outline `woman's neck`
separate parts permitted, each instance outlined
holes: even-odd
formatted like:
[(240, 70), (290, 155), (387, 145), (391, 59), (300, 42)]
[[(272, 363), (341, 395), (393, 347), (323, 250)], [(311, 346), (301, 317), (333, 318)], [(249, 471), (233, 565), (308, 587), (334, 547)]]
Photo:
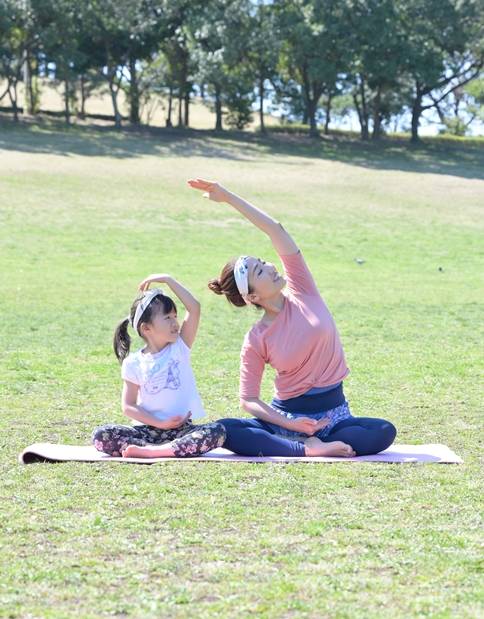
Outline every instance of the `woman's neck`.
[(286, 299), (282, 292), (279, 292), (275, 297), (266, 300), (261, 304), (264, 310), (264, 314), (261, 320), (265, 325), (269, 326), (277, 317), (284, 307)]

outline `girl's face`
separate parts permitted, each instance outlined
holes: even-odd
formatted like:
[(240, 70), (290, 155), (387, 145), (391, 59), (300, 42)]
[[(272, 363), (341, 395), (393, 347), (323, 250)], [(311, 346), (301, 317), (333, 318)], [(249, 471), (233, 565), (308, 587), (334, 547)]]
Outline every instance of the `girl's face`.
[(259, 297), (253, 300), (257, 303), (274, 297), (283, 289), (286, 284), (286, 280), (277, 271), (274, 265), (259, 258), (247, 257), (249, 291), (253, 291), (249, 295), (249, 300), (252, 300), (252, 295)]
[(150, 323), (144, 323), (142, 326), (142, 333), (149, 345), (160, 350), (169, 343), (173, 343), (177, 340), (180, 327), (175, 309), (167, 314), (157, 313), (152, 319)]

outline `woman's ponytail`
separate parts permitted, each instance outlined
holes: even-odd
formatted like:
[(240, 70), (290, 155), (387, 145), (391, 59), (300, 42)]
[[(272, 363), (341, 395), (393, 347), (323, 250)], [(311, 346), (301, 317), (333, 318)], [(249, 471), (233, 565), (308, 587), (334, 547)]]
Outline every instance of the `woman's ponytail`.
[(220, 278), (213, 278), (208, 282), (208, 286), (210, 290), (212, 290), (215, 294), (219, 295), (223, 295), (224, 293), (221, 284)]
[(113, 345), (114, 351), (117, 358), (120, 363), (122, 363), (125, 357), (129, 354), (131, 342), (131, 339), (128, 332), (129, 318), (126, 318), (119, 322), (115, 330)]
[(246, 304), (238, 289), (235, 278), (234, 271), (235, 265), (237, 258), (231, 260), (224, 266), (220, 277), (211, 279), (208, 283), (208, 288), (218, 295), (225, 295), (228, 301), (236, 307), (246, 307)]

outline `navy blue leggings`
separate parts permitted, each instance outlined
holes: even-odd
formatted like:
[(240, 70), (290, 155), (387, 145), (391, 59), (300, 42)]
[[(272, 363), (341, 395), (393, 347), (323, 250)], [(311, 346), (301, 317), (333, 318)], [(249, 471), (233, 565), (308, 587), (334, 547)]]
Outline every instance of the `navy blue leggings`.
[[(301, 442), (290, 440), (276, 436), (270, 426), (261, 420), (254, 418), (228, 418), (217, 420), (226, 428), (227, 436), (224, 447), (240, 455), (253, 456), (291, 456), (296, 457), (305, 456), (304, 436), (301, 436)], [(388, 448), (394, 441), (396, 434), (396, 428), (388, 421), (374, 418), (352, 417), (341, 421), (334, 426), (328, 435), (320, 440), (327, 442), (341, 441), (351, 446), (358, 456), (375, 454)]]

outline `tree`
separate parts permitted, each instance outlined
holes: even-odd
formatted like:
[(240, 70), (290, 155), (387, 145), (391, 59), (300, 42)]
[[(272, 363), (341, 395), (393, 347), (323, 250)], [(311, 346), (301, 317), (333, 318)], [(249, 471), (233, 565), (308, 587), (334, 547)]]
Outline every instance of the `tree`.
[(475, 79), (464, 86), (456, 87), (445, 99), (437, 100), (437, 96), (432, 96), (440, 120), (444, 127), (440, 131), (441, 134), (447, 134), (460, 136), (464, 136), (468, 134), (470, 130), (470, 125), (476, 120), (484, 121), (484, 78)]
[(29, 2), (17, 0), (0, 0), (0, 74), (7, 82), (6, 92), (9, 96), (13, 110), (14, 120), (18, 123), (18, 85), (22, 78), (28, 49), (33, 43), (35, 35), (33, 15)]
[(206, 86), (207, 101), (214, 109), (216, 116), (215, 129), (220, 132), (223, 128), (222, 122), (223, 106), (228, 109), (227, 121), (236, 128), (244, 128), (251, 119), (254, 85), (253, 73), (249, 65), (245, 62), (249, 35), (248, 20), (250, 6), (247, 0), (215, 0), (207, 4), (198, 22), (194, 24), (193, 34), (196, 45), (194, 52), (199, 70), (197, 75), (198, 81)]
[(137, 61), (150, 56), (156, 40), (156, 10), (148, 0), (140, 2), (136, 0), (118, 0), (114, 3), (109, 0), (81, 0), (77, 6), (77, 18), (83, 23), (83, 35), (80, 41), (80, 51), (94, 58), (98, 73), (105, 79), (110, 93), (117, 127), (121, 127), (121, 115), (119, 111), (118, 96), (120, 91), (126, 83), (130, 84), (128, 89), (129, 95), (130, 117), (133, 122), (139, 122), (139, 103)]
[(256, 77), (258, 91), (260, 127), (262, 134), (266, 133), (264, 121), (263, 106), (267, 91), (266, 84), (277, 80), (277, 66), (281, 49), (281, 42), (276, 32), (275, 25), (274, 12), (270, 6), (266, 6), (262, 0), (258, 0), (256, 8), (248, 12), (248, 35), (247, 40), (243, 42), (244, 55), (251, 70)]
[(381, 132), (381, 126), (387, 115), (390, 108), (395, 106), (398, 100), (398, 93), (403, 82), (402, 76), (406, 68), (407, 50), (406, 38), (402, 27), (399, 3), (392, 0), (349, 0), (345, 8), (344, 19), (348, 26), (350, 33), (346, 40), (348, 47), (351, 51), (350, 71), (347, 77), (352, 84), (352, 91), (355, 107), (359, 118), (363, 140), (369, 138), (369, 127), (371, 118), (373, 126), (372, 139), (378, 139)]
[(78, 33), (76, 29), (74, 16), (75, 4), (70, 0), (31, 0), (33, 10), (36, 16), (37, 29), (40, 40), (40, 49), (44, 56), (45, 64), (53, 64), (55, 80), (64, 86), (64, 98), (65, 120), (69, 125), (71, 112), (70, 103), (75, 97), (75, 85), (77, 78), (76, 66), (81, 56), (78, 47)]
[(284, 97), (284, 91), (289, 89), (302, 95), (305, 105), (307, 118), (310, 125), (310, 135), (316, 138), (319, 134), (316, 119), (321, 96), (334, 90), (338, 77), (344, 66), (345, 48), (342, 42), (345, 38), (346, 29), (342, 19), (344, 6), (340, 0), (274, 0), (274, 6), (278, 27), (283, 43), (283, 50), (279, 67), (281, 82), (278, 95)]
[[(438, 104), (448, 97), (450, 93), (466, 84), (479, 74), (484, 64), (483, 42), (484, 10), (482, 3), (471, 0), (402, 0), (402, 13), (408, 46), (407, 73), (413, 79), (412, 116), (412, 142), (416, 144), (419, 140), (418, 130), (422, 113)], [(435, 91), (439, 93), (438, 98), (425, 103), (425, 98)]]

